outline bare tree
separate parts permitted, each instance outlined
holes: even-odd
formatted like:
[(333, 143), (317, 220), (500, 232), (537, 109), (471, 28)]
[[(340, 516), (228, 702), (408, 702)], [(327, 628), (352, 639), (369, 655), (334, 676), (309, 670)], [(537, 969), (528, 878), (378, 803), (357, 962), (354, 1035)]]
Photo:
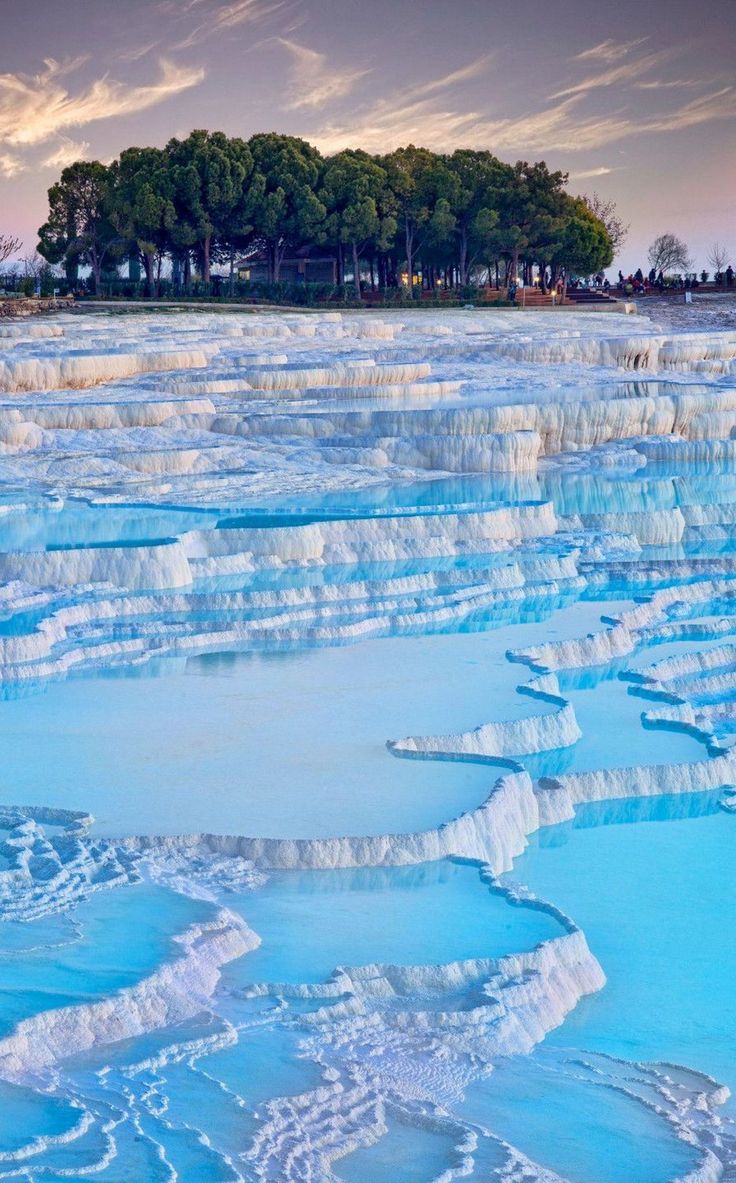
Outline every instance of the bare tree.
[(630, 225), (623, 222), (616, 212), (616, 203), (612, 200), (605, 200), (595, 192), (591, 195), (583, 195), (582, 199), (590, 210), (604, 225), (611, 241), (614, 256), (618, 254), (623, 246), (628, 235)]
[(666, 233), (657, 237), (650, 246), (648, 252), (649, 264), (658, 272), (669, 273), (675, 270), (688, 272), (692, 266), (692, 261), (686, 244), (674, 234)]
[(22, 244), (21, 240), (13, 237), (0, 234), (0, 265), (6, 261), (21, 248)]
[(41, 275), (48, 266), (48, 262), (37, 252), (35, 251), (23, 257), (22, 261), (23, 273), (25, 277), (30, 277), (36, 280), (40, 279)]
[(722, 244), (717, 242), (712, 245), (710, 252), (707, 257), (707, 261), (712, 267), (716, 274), (723, 272), (728, 261), (728, 253), (727, 248)]

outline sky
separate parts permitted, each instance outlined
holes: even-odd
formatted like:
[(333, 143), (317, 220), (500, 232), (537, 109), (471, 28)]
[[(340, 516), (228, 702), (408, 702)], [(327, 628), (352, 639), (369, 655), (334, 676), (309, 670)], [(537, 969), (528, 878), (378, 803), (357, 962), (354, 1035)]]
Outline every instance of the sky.
[(713, 242), (724, 243), (736, 267), (736, 0), (384, 0), (0, 0), (0, 233), (19, 235), (30, 254), (46, 212), (46, 191), (66, 164), (81, 157), (109, 161), (127, 146), (157, 145), (201, 127), (246, 137), (265, 130), (302, 135), (328, 154), (350, 145), (378, 153), (411, 142), (442, 151), (464, 146), (488, 149), (504, 160), (540, 160), (569, 173), (569, 189), (613, 200), (631, 231), (614, 269), (646, 266), (646, 249), (656, 235), (671, 231), (685, 240), (698, 268), (705, 267)]

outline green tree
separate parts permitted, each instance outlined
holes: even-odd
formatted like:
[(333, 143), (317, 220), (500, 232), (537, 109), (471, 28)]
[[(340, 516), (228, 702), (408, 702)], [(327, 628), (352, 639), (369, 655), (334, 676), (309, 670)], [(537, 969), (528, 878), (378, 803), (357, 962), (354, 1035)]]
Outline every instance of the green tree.
[(204, 283), (210, 284), (213, 242), (224, 234), (241, 202), (252, 171), (252, 157), (248, 145), (241, 139), (227, 137), (224, 133), (195, 130), (184, 140), (172, 139), (166, 146), (173, 187), (173, 200), (176, 216), (172, 231), (172, 246), (182, 252), (194, 250)]
[(315, 243), (320, 235), (326, 212), (316, 193), (320, 174), (321, 157), (316, 148), (299, 138), (271, 133), (254, 135), (249, 142), (254, 164), (252, 218), (255, 231), (267, 250), (270, 281), (279, 282), (281, 265), (287, 251)]
[(137, 249), (142, 255), (149, 295), (159, 296), (162, 261), (171, 244), (171, 233), (176, 221), (176, 211), (174, 203), (174, 180), (167, 153), (157, 148), (128, 148), (112, 167), (112, 188), (111, 219), (120, 236)]
[(561, 230), (567, 175), (559, 171), (550, 172), (545, 162), (530, 163), (522, 161), (515, 165), (503, 190), (501, 218), (501, 243), (507, 259), (507, 278), (517, 278), (520, 258), (543, 262), (555, 256)]
[(454, 224), (453, 204), (457, 196), (458, 182), (443, 158), (428, 150), (410, 145), (395, 151), (380, 161), (388, 175), (389, 184), (394, 196), (397, 214), (399, 248), (405, 259), (410, 294), (413, 298), (414, 276), (416, 259), (425, 245), (434, 245), (453, 232)]
[(360, 300), (360, 258), (369, 243), (378, 252), (387, 251), (396, 234), (397, 223), (390, 211), (391, 199), (388, 189), (386, 171), (367, 154), (358, 150), (346, 150), (328, 159), (323, 170), (320, 197), (326, 211), (323, 234), (325, 242), (351, 247), (355, 293)]
[(95, 293), (99, 294), (103, 265), (111, 262), (120, 253), (121, 240), (111, 220), (112, 196), (112, 175), (110, 169), (98, 161), (78, 161), (64, 168), (59, 181), (49, 189), (49, 218), (39, 231), (38, 252), (52, 264), (64, 262), (68, 274), (80, 262), (91, 267)]
[(460, 149), (447, 158), (447, 165), (457, 179), (457, 190), (453, 209), (455, 214), (454, 233), (456, 243), (458, 271), (461, 285), (468, 284), (473, 267), (481, 261), (489, 262), (500, 246), (499, 230), (503, 192), (508, 186), (512, 170), (497, 159), (490, 152)]
[(611, 238), (604, 224), (590, 209), (583, 198), (575, 198), (565, 195), (565, 208), (559, 244), (552, 262), (564, 270), (564, 285), (566, 290), (569, 274), (587, 275), (596, 273), (610, 265), (615, 254)]

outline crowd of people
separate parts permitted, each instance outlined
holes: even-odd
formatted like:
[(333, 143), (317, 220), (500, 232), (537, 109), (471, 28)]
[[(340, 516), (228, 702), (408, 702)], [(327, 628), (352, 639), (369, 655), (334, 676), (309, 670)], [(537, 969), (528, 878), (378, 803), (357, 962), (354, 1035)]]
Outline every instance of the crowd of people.
[[(645, 295), (653, 291), (662, 292), (666, 290), (693, 290), (708, 282), (710, 277), (708, 272), (679, 274), (672, 276), (665, 276), (662, 271), (652, 267), (646, 276), (641, 268), (625, 277), (619, 269), (617, 288), (623, 295)], [(730, 289), (734, 286), (734, 269), (730, 264), (724, 272), (719, 272), (714, 275), (713, 282), (716, 286), (724, 286)], [(606, 280), (602, 286), (606, 287)]]

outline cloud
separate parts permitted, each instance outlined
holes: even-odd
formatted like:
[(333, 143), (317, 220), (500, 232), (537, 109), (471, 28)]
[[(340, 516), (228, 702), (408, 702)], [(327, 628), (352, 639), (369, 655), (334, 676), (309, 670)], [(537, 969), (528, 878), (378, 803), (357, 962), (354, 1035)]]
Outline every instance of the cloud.
[(671, 80), (651, 80), (634, 82), (636, 89), (657, 91), (663, 89), (673, 89), (690, 88), (702, 85), (701, 81), (697, 79), (675, 79)]
[(434, 92), (445, 90), (457, 84), (480, 76), (490, 64), (494, 55), (490, 54), (485, 54), (473, 60), (465, 66), (439, 78), (419, 85), (414, 92), (418, 95), (428, 95)]
[(148, 85), (127, 85), (104, 76), (95, 80), (86, 88), (75, 94), (70, 93), (65, 80), (81, 64), (80, 60), (63, 64), (47, 58), (42, 72), (34, 76), (15, 74), (0, 75), (0, 142), (18, 146), (40, 144), (67, 128), (84, 126), (93, 121), (112, 118), (145, 110), (198, 84), (205, 77), (202, 67), (184, 67), (165, 60), (160, 61), (160, 78)]
[[(590, 151), (624, 139), (647, 134), (671, 132), (709, 122), (727, 119), (736, 115), (736, 89), (730, 86), (702, 96), (662, 114), (641, 117), (627, 87), (624, 104), (619, 110), (591, 115), (584, 113), (590, 90), (580, 85), (560, 94), (545, 107), (509, 117), (499, 117), (467, 107), (467, 95), (457, 84), (484, 73), (489, 59), (481, 57), (459, 70), (411, 87), (406, 87), (355, 110), (349, 121), (326, 123), (311, 133), (311, 138), (328, 154), (353, 145), (378, 153), (412, 141), (439, 152), (461, 146), (487, 148), (497, 153), (519, 154)], [(653, 55), (647, 55), (636, 62), (636, 70), (648, 69)], [(618, 81), (624, 81), (619, 70)]]
[(118, 60), (126, 62), (135, 62), (140, 60), (154, 50), (160, 43), (159, 38), (148, 42), (140, 46), (123, 51), (118, 54)]
[(571, 116), (580, 99), (575, 95), (551, 107), (512, 118), (494, 118), (444, 101), (435, 82), (426, 87), (404, 91), (393, 97), (379, 100), (360, 116), (347, 123), (326, 125), (312, 136), (324, 152), (331, 153), (349, 146), (358, 146), (378, 153), (411, 142), (441, 152), (460, 146), (486, 147), (498, 153), (507, 150), (527, 152), (557, 148), (572, 149), (593, 148), (626, 131), (629, 125), (624, 121), (615, 122), (598, 119), (575, 121)]
[(579, 180), (596, 178), (610, 174), (616, 170), (614, 168), (605, 166), (599, 166), (589, 169), (575, 172), (571, 175), (571, 179), (575, 180)]
[[(206, 7), (206, 18), (195, 26), (186, 37), (174, 45), (175, 49), (187, 49), (220, 32), (262, 19), (284, 7), (284, 0), (235, 0), (227, 4), (216, 3), (204, 5), (202, 0), (194, 0), (184, 8), (187, 12)], [(171, 11), (177, 11), (175, 2)]]
[(21, 159), (15, 155), (0, 151), (0, 176), (9, 179), (15, 176), (19, 173), (25, 170), (25, 165)]
[(85, 141), (76, 142), (66, 137), (62, 137), (61, 141), (56, 149), (47, 156), (42, 162), (42, 167), (60, 170), (77, 161), (86, 157), (90, 146), (89, 142)]
[(551, 99), (560, 98), (614, 85), (619, 83), (632, 81), (657, 68), (666, 58), (670, 56), (669, 52), (660, 52), (647, 54), (633, 60), (592, 75), (552, 94)]
[(347, 69), (339, 70), (335, 66), (327, 64), (327, 55), (280, 36), (276, 41), (291, 54), (293, 62), (289, 96), (286, 108), (290, 110), (320, 107), (345, 95), (352, 89), (356, 81), (370, 72), (368, 69)]
[(324, 125), (313, 137), (325, 153), (335, 152), (351, 146), (359, 146), (369, 151), (380, 152), (411, 141), (440, 151), (454, 143), (467, 143), (481, 134), (478, 125), (483, 120), (476, 112), (442, 108), (440, 104), (445, 93), (463, 82), (480, 75), (490, 62), (489, 55), (484, 55), (460, 69), (411, 87), (407, 87), (360, 110), (345, 124), (335, 123)]
[(610, 63), (617, 61), (624, 57), (633, 49), (644, 43), (648, 38), (640, 38), (627, 42), (616, 42), (612, 39), (608, 39), (576, 55), (574, 60), (581, 61), (602, 61)]
[(653, 117), (641, 124), (638, 130), (642, 132), (669, 132), (697, 126), (709, 122), (736, 117), (736, 88), (729, 86), (692, 100), (688, 103), (659, 117)]

